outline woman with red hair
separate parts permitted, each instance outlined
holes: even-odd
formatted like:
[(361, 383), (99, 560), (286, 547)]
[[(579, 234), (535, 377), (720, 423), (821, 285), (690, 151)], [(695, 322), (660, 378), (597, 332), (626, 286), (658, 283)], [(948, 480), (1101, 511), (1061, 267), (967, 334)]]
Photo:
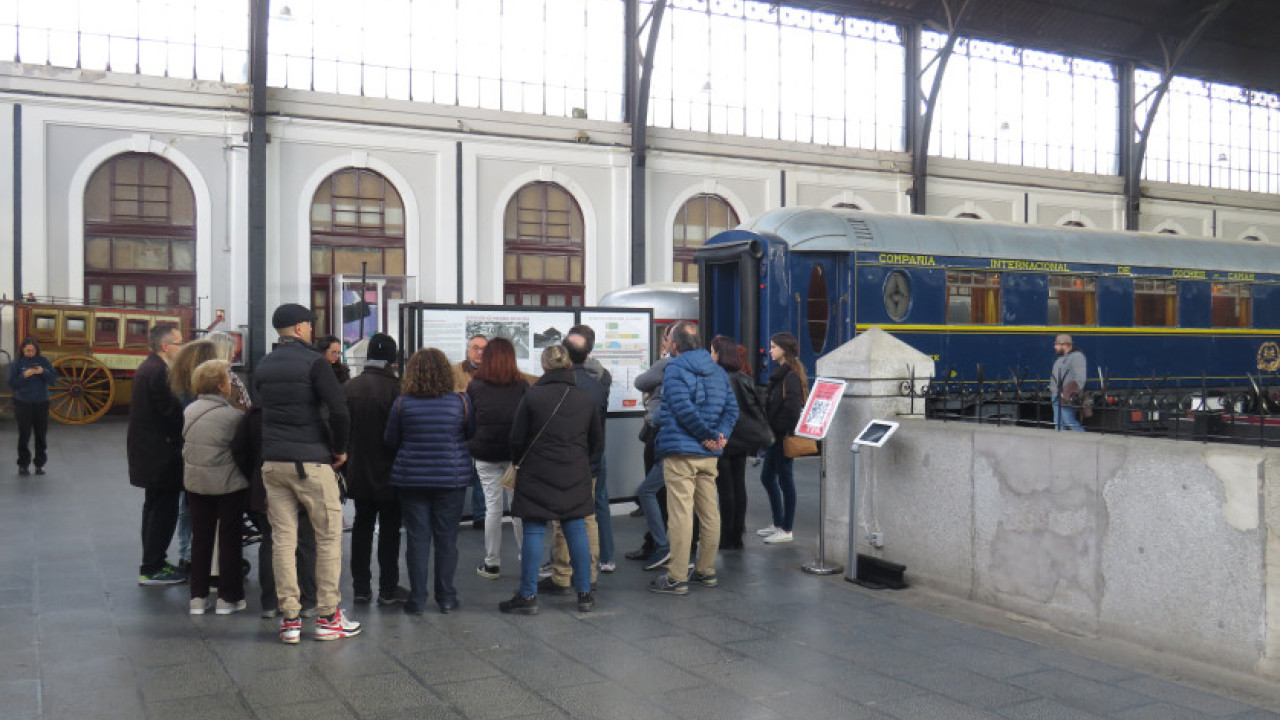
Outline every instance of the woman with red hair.
[[(467, 388), (476, 415), (476, 433), (467, 443), (485, 494), (485, 520), (484, 527), (485, 557), (475, 571), (485, 579), (498, 579), (500, 575), (500, 559), (504, 494), (500, 481), (513, 459), (510, 453), (509, 436), (515, 413), (529, 386), (518, 367), (513, 344), (506, 338), (494, 337), (485, 348), (480, 364)], [(514, 519), (515, 538), (519, 548), (522, 538), (520, 520)]]

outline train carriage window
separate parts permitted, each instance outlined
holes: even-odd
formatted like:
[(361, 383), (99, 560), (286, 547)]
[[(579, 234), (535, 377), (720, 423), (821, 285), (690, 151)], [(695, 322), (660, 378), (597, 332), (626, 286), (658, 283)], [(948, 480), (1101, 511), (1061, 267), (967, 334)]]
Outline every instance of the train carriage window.
[(1175, 327), (1177, 322), (1178, 282), (1169, 280), (1134, 280), (1134, 326), (1139, 327)]
[(43, 331), (52, 331), (56, 329), (56, 316), (52, 315), (36, 315), (34, 321), (36, 330)]
[(64, 332), (68, 334), (84, 334), (87, 324), (86, 319), (82, 317), (66, 317)]
[(830, 307), (827, 283), (822, 266), (815, 264), (812, 269), (809, 282), (809, 290), (807, 304), (807, 324), (810, 345), (816, 354), (821, 354), (824, 350), (828, 332)]
[(1223, 283), (1215, 283), (1212, 287), (1211, 310), (1212, 328), (1251, 328), (1251, 286), (1243, 284)]
[(146, 345), (148, 342), (148, 336), (149, 328), (146, 320), (139, 320), (131, 319), (126, 321), (126, 344), (135, 345), (139, 344)]
[(1049, 325), (1072, 326), (1097, 326), (1097, 290), (1095, 278), (1078, 276), (1049, 276), (1048, 321)]
[(114, 318), (97, 318), (95, 324), (94, 345), (110, 345), (114, 346), (119, 344), (119, 321)]
[(962, 271), (947, 271), (947, 323), (952, 324), (999, 324), (1001, 316), (1001, 308), (1000, 273)]

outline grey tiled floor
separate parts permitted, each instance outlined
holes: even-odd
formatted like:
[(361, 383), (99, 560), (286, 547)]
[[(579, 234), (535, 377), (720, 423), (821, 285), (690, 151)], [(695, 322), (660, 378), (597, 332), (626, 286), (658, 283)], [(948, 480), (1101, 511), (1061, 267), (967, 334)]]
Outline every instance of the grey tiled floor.
[[(186, 615), (186, 587), (146, 588), (136, 585), (141, 491), (127, 486), (123, 453), (125, 424), (115, 417), (84, 427), (53, 426), (49, 476), (18, 478), (12, 464), (13, 420), (0, 420), (0, 718), (254, 718), (324, 720), (331, 718), (805, 718), (1279, 718), (1280, 692), (1255, 683), (1211, 685), (1184, 672), (1185, 684), (1144, 672), (1085, 639), (1028, 638), (1011, 622), (1004, 628), (927, 611), (922, 590), (877, 595), (834, 577), (814, 577), (797, 570), (813, 553), (816, 471), (800, 462), (801, 501), (798, 544), (723, 552), (719, 589), (694, 588), (686, 598), (655, 596), (643, 589), (652, 576), (620, 558), (618, 573), (602, 576), (596, 613), (577, 614), (571, 599), (544, 597), (537, 617), (508, 617), (495, 609), (514, 590), (514, 577), (485, 581), (471, 571), (481, 555), (481, 534), (464, 527), (458, 583), (464, 608), (456, 614), (409, 617), (395, 610), (345, 605), (367, 628), (358, 639), (288, 647), (277, 642), (275, 622), (258, 619), (256, 602), (241, 616)], [(640, 544), (643, 521), (622, 515), (614, 517), (619, 554)], [(766, 524), (767, 507), (750, 468), (751, 528)], [(515, 571), (515, 550), (508, 528), (503, 570)]]

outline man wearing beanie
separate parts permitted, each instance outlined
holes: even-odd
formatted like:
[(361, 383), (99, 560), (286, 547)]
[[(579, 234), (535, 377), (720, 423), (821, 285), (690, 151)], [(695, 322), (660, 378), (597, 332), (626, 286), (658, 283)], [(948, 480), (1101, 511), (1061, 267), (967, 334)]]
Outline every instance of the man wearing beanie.
[(342, 513), (335, 470), (345, 462), (349, 417), (342, 390), (326, 359), (311, 346), (315, 317), (307, 307), (286, 303), (275, 310), (271, 321), (280, 338), (274, 350), (263, 358), (254, 374), (254, 385), (262, 406), (262, 473), (274, 543), (273, 558), (279, 609), (283, 616), (280, 633), (283, 642), (296, 645), (301, 637), (299, 590), (295, 554), (297, 542), (298, 506), (304, 507), (315, 531), (317, 603), (315, 639), (329, 640), (354, 636), (360, 632), (360, 624), (345, 617), (340, 607)]
[(408, 591), (399, 585), (399, 568), (401, 513), (395, 491), (388, 483), (394, 457), (382, 440), (389, 413), (399, 393), (400, 383), (394, 371), (397, 347), (394, 338), (378, 332), (369, 339), (363, 372), (343, 386), (352, 426), (346, 476), (349, 496), (353, 499), (356, 513), (352, 531), (350, 563), (355, 604), (368, 604), (372, 599), (371, 557), (375, 524), (379, 524), (378, 543), (379, 589), (377, 599), (379, 605), (401, 604), (408, 598)]

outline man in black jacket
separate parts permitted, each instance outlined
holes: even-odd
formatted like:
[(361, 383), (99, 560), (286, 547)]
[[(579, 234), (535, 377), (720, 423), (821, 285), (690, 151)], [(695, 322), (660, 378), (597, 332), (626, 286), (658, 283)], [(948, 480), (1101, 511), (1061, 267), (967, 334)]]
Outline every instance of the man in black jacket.
[(395, 455), (385, 445), (383, 438), (388, 416), (400, 391), (400, 382), (395, 373), (396, 341), (386, 334), (376, 333), (369, 340), (363, 372), (343, 386), (351, 421), (350, 454), (346, 475), (349, 495), (353, 499), (356, 511), (351, 542), (351, 567), (355, 604), (368, 604), (372, 599), (371, 558), (375, 523), (381, 522), (378, 537), (379, 591), (377, 601), (379, 605), (403, 603), (408, 597), (408, 591), (399, 585), (399, 568), (401, 511), (394, 489), (388, 484)]
[(280, 337), (277, 347), (260, 362), (253, 378), (262, 409), (262, 473), (274, 543), (273, 558), (279, 609), (283, 613), (280, 635), (284, 643), (298, 644), (301, 632), (299, 589), (295, 556), (299, 504), (304, 507), (315, 532), (317, 597), (316, 640), (331, 640), (359, 634), (361, 625), (344, 616), (340, 604), (342, 513), (335, 470), (345, 462), (350, 418), (342, 391), (328, 361), (311, 346), (315, 316), (307, 307), (286, 303), (275, 310), (271, 320)]
[(168, 323), (158, 323), (149, 332), (149, 344), (152, 351), (135, 372), (132, 385), (127, 441), (127, 450), (130, 484), (145, 489), (141, 533), (143, 552), (139, 581), (140, 585), (168, 585), (186, 581), (186, 573), (166, 561), (167, 549), (172, 540), (177, 522), (183, 474), (182, 443), (183, 409), (179, 400), (169, 389), (168, 366), (183, 344), (179, 327)]

